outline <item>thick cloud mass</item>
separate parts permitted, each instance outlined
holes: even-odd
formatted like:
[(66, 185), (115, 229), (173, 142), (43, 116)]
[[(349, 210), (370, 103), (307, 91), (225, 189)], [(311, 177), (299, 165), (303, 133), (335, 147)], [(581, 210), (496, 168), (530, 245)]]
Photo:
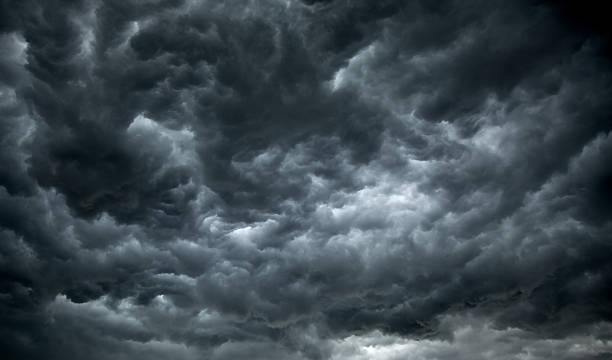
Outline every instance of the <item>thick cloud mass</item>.
[(5, 359), (589, 359), (612, 358), (612, 105), (611, 32), (596, 2), (501, 1), (197, 0), (76, 0), (20, 1), (0, 0), (0, 352)]

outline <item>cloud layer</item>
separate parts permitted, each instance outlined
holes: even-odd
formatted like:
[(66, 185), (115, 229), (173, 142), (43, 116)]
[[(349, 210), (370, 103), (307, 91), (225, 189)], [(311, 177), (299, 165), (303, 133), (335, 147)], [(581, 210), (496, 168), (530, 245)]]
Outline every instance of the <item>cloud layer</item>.
[(516, 359), (602, 359), (612, 355), (612, 238), (612, 74), (609, 60), (610, 34), (593, 4), (537, 1), (329, 1), (52, 0), (0, 2), (0, 348), (7, 359), (68, 358), (113, 359)]

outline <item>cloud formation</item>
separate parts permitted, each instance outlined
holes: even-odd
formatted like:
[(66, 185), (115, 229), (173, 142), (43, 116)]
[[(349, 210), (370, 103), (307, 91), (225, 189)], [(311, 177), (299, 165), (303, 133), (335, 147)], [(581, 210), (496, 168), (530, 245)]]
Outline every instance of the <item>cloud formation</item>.
[(8, 359), (66, 358), (115, 359), (515, 359), (602, 359), (611, 355), (612, 233), (612, 73), (609, 60), (610, 34), (596, 5), (545, 1), (404, 1), (292, 0), (238, 1), (146, 0), (0, 1), (0, 348)]

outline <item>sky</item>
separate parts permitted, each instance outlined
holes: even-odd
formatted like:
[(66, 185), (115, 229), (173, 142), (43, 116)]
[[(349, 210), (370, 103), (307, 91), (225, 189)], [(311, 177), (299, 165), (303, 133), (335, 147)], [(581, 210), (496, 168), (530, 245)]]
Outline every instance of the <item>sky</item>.
[(280, 359), (298, 360), (399, 359), (604, 360), (612, 357), (612, 35), (603, 6), (594, 1), (498, 0), (1, 0), (0, 5), (0, 349), (3, 359), (179, 360)]

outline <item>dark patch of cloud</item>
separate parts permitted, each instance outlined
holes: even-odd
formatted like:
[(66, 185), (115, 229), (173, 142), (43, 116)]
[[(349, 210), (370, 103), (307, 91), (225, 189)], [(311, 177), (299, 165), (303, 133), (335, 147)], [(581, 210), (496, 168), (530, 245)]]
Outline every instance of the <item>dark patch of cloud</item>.
[[(512, 358), (524, 353), (533, 357), (598, 358), (610, 356), (611, 289), (610, 244), (611, 73), (606, 53), (607, 29), (591, 9), (568, 19), (573, 3), (478, 1), (261, 1), (153, 1), (97, 1), (1, 2), (0, 49), (0, 346), (8, 358), (163, 358), (192, 359), (267, 358), (319, 359), (372, 357), (403, 358), (408, 348), (416, 354), (440, 358)], [(478, 347), (468, 336), (484, 338)]]

